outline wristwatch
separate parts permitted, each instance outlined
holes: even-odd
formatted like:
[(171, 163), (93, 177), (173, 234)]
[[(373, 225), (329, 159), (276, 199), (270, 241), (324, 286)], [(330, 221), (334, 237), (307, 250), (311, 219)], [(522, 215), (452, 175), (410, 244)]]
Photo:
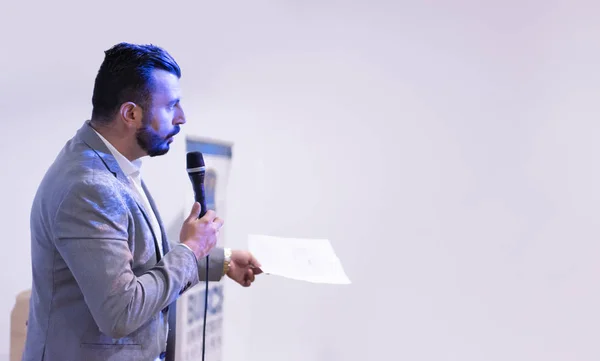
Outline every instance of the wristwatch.
[(224, 258), (223, 275), (225, 275), (228, 273), (230, 266), (232, 250), (229, 248), (224, 248)]

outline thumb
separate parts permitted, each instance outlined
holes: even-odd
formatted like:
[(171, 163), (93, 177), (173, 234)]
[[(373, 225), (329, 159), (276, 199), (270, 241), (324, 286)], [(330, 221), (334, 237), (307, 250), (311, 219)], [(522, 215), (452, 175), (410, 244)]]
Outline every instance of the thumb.
[(251, 255), (249, 263), (250, 263), (250, 265), (255, 267), (260, 268), (261, 266), (260, 262), (252, 255)]
[(186, 220), (188, 222), (198, 219), (199, 215), (200, 215), (201, 207), (199, 203), (200, 202), (195, 202), (190, 213), (190, 214)]

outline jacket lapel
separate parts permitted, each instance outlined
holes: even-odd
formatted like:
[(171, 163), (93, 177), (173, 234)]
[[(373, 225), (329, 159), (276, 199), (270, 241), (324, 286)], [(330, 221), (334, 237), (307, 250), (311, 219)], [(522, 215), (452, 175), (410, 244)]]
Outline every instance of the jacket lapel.
[(129, 189), (131, 189), (130, 193), (134, 198), (152, 234), (154, 241), (157, 263), (161, 258), (161, 254), (158, 245), (158, 240), (147, 212), (154, 211), (159, 223), (163, 237), (163, 249), (166, 254), (167, 248), (164, 247), (165, 237), (162, 223), (156, 211), (154, 203), (144, 185), (143, 187), (149, 200), (152, 210), (147, 210), (140, 198), (138, 193), (130, 187), (135, 187), (124, 173), (113, 155), (102, 140), (98, 136), (87, 120), (77, 133), (77, 137), (85, 143), (98, 155), (109, 171)]
[(142, 180), (141, 184), (146, 196), (147, 197), (152, 210), (158, 222), (160, 229), (162, 241), (162, 247), (165, 254), (170, 250), (169, 241), (168, 243), (167, 237), (162, 220), (156, 206), (155, 202), (147, 188), (145, 182)]
[[(151, 231), (153, 238), (155, 247), (156, 259), (157, 263), (161, 260), (162, 256), (160, 250), (158, 246), (158, 239), (154, 229), (147, 213), (146, 207), (144, 207), (137, 194), (137, 192), (133, 192), (137, 203), (138, 207), (142, 213), (147, 224)], [(162, 231), (162, 224), (161, 226), (161, 233)], [(159, 219), (159, 223), (160, 225), (160, 221)]]
[[(177, 324), (177, 313), (176, 309), (177, 305), (177, 301), (174, 301), (163, 310), (166, 315), (168, 322), (167, 344), (165, 361), (175, 361), (175, 352)], [(170, 250), (169, 244), (162, 220), (161, 219), (153, 198), (148, 190), (144, 181), (142, 181), (142, 187), (146, 195), (160, 227), (163, 250), (165, 254)], [(159, 251), (157, 248), (157, 255), (159, 255)]]

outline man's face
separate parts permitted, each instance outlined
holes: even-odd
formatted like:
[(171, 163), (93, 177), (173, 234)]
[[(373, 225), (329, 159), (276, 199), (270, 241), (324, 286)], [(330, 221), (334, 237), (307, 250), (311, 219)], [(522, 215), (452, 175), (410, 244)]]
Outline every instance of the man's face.
[(168, 152), (169, 148), (174, 136), (180, 131), (180, 124), (185, 124), (185, 116), (180, 104), (180, 94), (179, 79), (174, 74), (161, 70), (154, 70), (154, 90), (152, 94), (152, 103), (148, 109), (144, 109), (142, 121), (142, 125), (137, 131), (136, 136), (139, 146), (151, 157), (162, 155)]

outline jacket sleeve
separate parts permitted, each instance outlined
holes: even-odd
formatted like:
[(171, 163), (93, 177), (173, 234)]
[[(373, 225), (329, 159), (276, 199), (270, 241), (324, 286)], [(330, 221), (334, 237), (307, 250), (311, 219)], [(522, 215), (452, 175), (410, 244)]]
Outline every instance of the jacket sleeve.
[[(204, 281), (208, 278), (208, 281), (220, 281), (224, 275), (223, 273), (224, 267), (224, 249), (215, 247), (210, 252), (208, 257), (203, 257), (197, 261), (198, 265), (198, 273), (200, 281)], [(208, 277), (206, 268), (207, 259), (208, 258)], [(189, 252), (194, 253), (188, 247)]]
[(128, 245), (129, 231), (133, 221), (119, 190), (114, 187), (114, 183), (97, 179), (74, 184), (60, 204), (54, 218), (53, 228), (55, 245), (77, 282), (94, 319), (102, 332), (114, 338), (121, 338), (130, 334), (156, 315), (168, 305), (175, 301), (181, 293), (199, 282), (199, 265), (193, 253), (184, 247), (175, 247), (169, 252), (152, 268), (140, 276), (136, 276), (132, 270), (133, 257)]

